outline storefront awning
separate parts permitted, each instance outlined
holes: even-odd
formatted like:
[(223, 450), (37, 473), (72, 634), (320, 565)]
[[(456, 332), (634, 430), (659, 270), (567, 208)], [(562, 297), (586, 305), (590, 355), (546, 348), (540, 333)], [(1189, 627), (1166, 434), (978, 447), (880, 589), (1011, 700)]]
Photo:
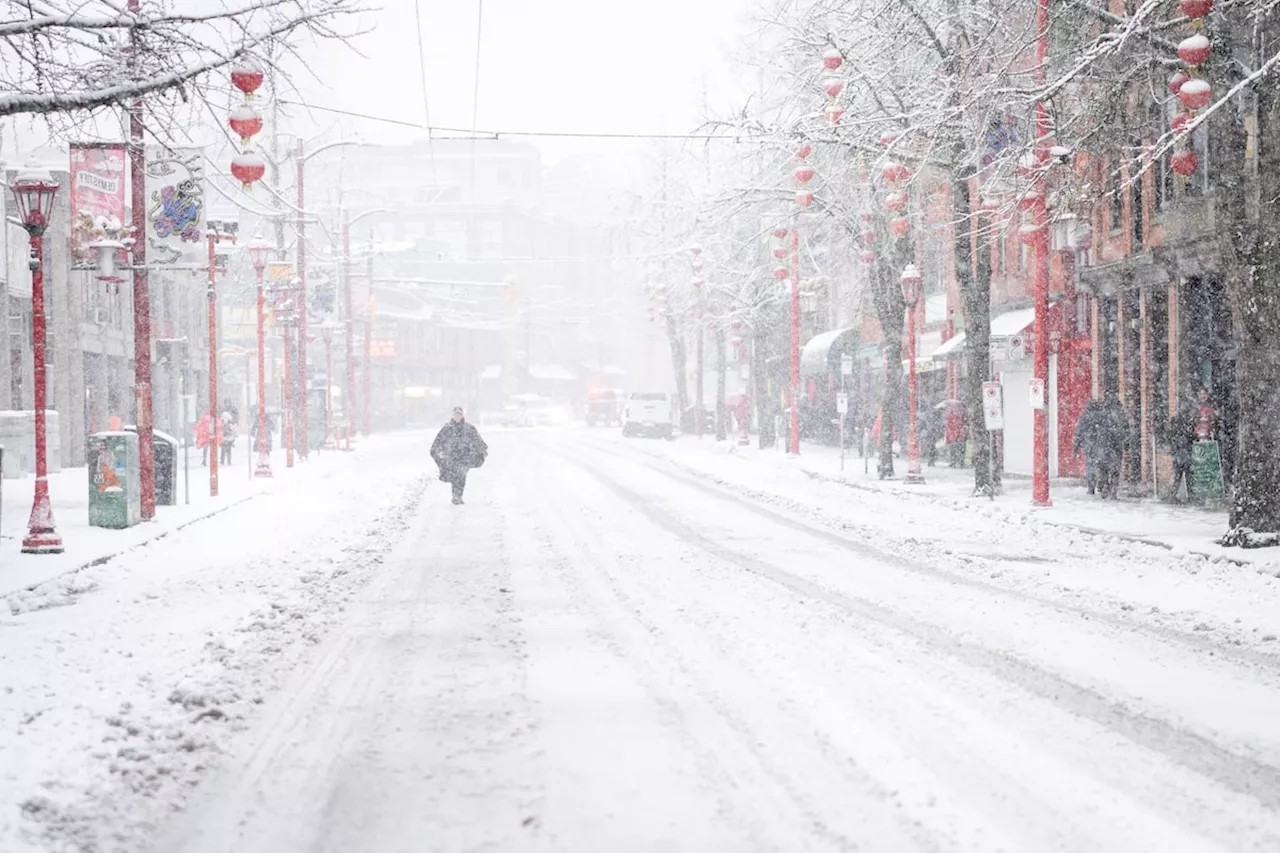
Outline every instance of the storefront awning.
[(800, 371), (802, 376), (816, 376), (839, 371), (841, 354), (852, 353), (860, 333), (856, 326), (843, 329), (830, 331), (818, 335), (808, 341), (802, 349), (800, 361)]
[(1006, 312), (993, 318), (991, 324), (991, 338), (1005, 338), (1017, 336), (1026, 331), (1034, 322), (1034, 308), (1027, 308)]
[(961, 332), (944, 342), (930, 354), (931, 360), (942, 362), (961, 357), (964, 351), (965, 345), (965, 333)]

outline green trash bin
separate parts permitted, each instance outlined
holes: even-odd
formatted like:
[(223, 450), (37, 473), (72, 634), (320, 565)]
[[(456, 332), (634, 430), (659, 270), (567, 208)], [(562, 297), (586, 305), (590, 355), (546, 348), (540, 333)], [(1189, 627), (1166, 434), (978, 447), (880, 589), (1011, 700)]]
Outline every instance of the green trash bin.
[(135, 525), (141, 520), (139, 460), (138, 437), (136, 433), (120, 431), (91, 434), (88, 438), (87, 463), (89, 474), (89, 522), (91, 526), (120, 529)]

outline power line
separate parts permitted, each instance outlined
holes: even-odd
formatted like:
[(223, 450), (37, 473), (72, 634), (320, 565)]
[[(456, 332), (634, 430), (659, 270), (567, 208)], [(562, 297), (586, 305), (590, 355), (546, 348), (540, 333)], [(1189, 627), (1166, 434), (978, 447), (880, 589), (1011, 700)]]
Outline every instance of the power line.
[[(709, 133), (658, 133), (636, 132), (552, 131), (484, 130), (437, 126), (336, 108), (282, 100), (282, 104), (298, 106), (317, 111), (325, 112), (399, 126), (427, 130), (429, 139), (487, 139), (496, 140), (503, 137), (561, 138), (679, 140), (719, 140), (739, 142), (773, 140), (777, 138), (777, 134), (755, 133), (721, 134)], [(455, 136), (441, 136), (437, 134), (452, 134)]]
[[(427, 127), (431, 125), (424, 40), (422, 35), (421, 4), (415, 0), (414, 4), (416, 23), (416, 33), (419, 53), (421, 84), (424, 109), (424, 117)], [(438, 184), (434, 148), (430, 134), (428, 134), (428, 147), (432, 171), (432, 184)]]
[(475, 68), (473, 86), (473, 117), (471, 131), (472, 138), (471, 149), (471, 193), (473, 203), (476, 197), (476, 184), (477, 172), (475, 151), (476, 147), (476, 129), (478, 121), (478, 102), (480, 79), (483, 23), (483, 0), (478, 0)]

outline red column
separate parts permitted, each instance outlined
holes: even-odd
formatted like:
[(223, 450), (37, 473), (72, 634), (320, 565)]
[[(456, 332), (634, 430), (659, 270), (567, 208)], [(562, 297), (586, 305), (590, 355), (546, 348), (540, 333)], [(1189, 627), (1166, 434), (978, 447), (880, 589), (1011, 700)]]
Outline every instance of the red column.
[[(135, 239), (132, 248), (133, 273), (134, 339), (136, 422), (139, 445), (141, 519), (148, 520), (155, 516), (155, 478), (151, 378), (151, 336), (149, 290), (146, 262), (146, 216), (147, 204), (145, 184), (145, 131), (143, 121), (143, 99), (134, 98), (130, 111), (131, 213)], [(140, 14), (140, 0), (128, 0), (128, 11), (135, 15)]]
[(917, 392), (916, 347), (916, 326), (917, 302), (907, 305), (907, 324), (909, 371), (908, 375), (909, 397), (908, 448), (908, 461), (906, 483), (923, 483), (920, 466), (918, 443), (917, 418), (918, 397)]
[(799, 342), (800, 330), (799, 260), (798, 216), (793, 219), (792, 238), (791, 326), (790, 379), (790, 436), (788, 452), (794, 455), (799, 455), (799, 435), (800, 427), (798, 410), (800, 391), (800, 346)]
[(209, 406), (211, 433), (211, 440), (209, 458), (209, 484), (211, 497), (218, 497), (218, 459), (221, 443), (219, 439), (218, 385), (217, 338), (216, 314), (217, 308), (216, 285), (216, 234), (211, 230), (208, 235), (208, 277), (207, 288), (208, 310)]
[[(308, 455), (308, 383), (307, 360), (308, 327), (307, 320), (306, 257), (304, 207), (304, 171), (303, 142), (299, 140), (297, 146), (297, 259), (299, 286), (298, 302), (299, 308), (298, 331), (298, 361), (297, 396), (291, 395), (291, 403), (296, 404), (299, 425), (298, 450), (304, 461)], [(301, 396), (300, 403), (296, 397)]]
[(349, 214), (344, 210), (343, 215), (342, 248), (342, 256), (344, 288), (344, 297), (346, 305), (346, 325), (345, 329), (347, 358), (346, 369), (346, 398), (344, 402), (344, 411), (347, 428), (346, 444), (349, 450), (351, 437), (355, 424), (356, 387), (355, 368), (356, 357), (354, 338), (354, 306), (350, 270), (350, 231)]
[(281, 407), (284, 420), (282, 435), (286, 451), (286, 468), (292, 468), (294, 464), (293, 419), (293, 412), (292, 407), (289, 403), (291, 396), (290, 391), (292, 378), (291, 374), (292, 348), (291, 332), (289, 326), (285, 325), (283, 330), (284, 356), (284, 391), (282, 398), (287, 402)]
[(332, 435), (332, 334), (331, 328), (326, 328), (324, 337), (326, 360), (325, 417), (325, 445), (329, 446)]
[(367, 262), (368, 300), (366, 311), (367, 320), (364, 347), (364, 390), (362, 402), (363, 406), (363, 431), (366, 436), (371, 434), (372, 363), (372, 342), (374, 318), (373, 313), (373, 258), (371, 254)]
[(63, 552), (63, 544), (56, 530), (48, 489), (47, 474), (46, 411), (46, 362), (45, 358), (46, 336), (43, 285), (43, 238), (41, 234), (31, 234), (30, 239), (31, 249), (37, 265), (32, 274), (33, 344), (34, 379), (34, 434), (36, 474), (34, 498), (28, 526), (28, 532), (22, 543), (22, 553), (53, 554)]
[[(1050, 128), (1045, 102), (1041, 99), (1036, 106), (1036, 146), (1034, 187), (1038, 198), (1032, 214), (1035, 228), (1033, 285), (1034, 299), (1034, 374), (1043, 384), (1045, 391), (1044, 407), (1034, 410), (1033, 451), (1033, 505), (1051, 506), (1049, 481), (1048, 434), (1048, 376), (1049, 356), (1048, 325), (1048, 296), (1049, 274), (1048, 216), (1043, 169), (1049, 157), (1045, 147)], [(1035, 77), (1037, 85), (1044, 85), (1048, 46), (1048, 0), (1037, 0), (1037, 62)]]
[(259, 267), (256, 271), (257, 277), (257, 337), (258, 359), (257, 363), (258, 433), (259, 437), (257, 443), (258, 459), (255, 471), (255, 477), (272, 477), (269, 455), (267, 448), (267, 429), (265, 375), (265, 332), (263, 268)]

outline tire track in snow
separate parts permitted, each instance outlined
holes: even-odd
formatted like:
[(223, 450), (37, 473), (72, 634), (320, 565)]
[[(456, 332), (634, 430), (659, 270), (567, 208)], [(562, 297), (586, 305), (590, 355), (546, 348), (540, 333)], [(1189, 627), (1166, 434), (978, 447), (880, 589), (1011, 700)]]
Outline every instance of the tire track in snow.
[[(726, 546), (709, 537), (639, 493), (621, 485), (585, 463), (554, 448), (546, 448), (603, 484), (610, 492), (669, 533), (751, 573), (847, 613), (892, 628), (930, 647), (935, 653), (992, 674), (1072, 713), (1110, 730), (1151, 751), (1160, 754), (1227, 789), (1252, 798), (1270, 810), (1280, 810), (1280, 768), (1225, 749), (1208, 738), (1148, 715), (1131, 711), (1112, 698), (1014, 656), (997, 652), (963, 639), (939, 627), (871, 601), (838, 592), (765, 561)], [(779, 515), (775, 521), (848, 548), (856, 545), (845, 538)], [(774, 513), (701, 483), (687, 482), (700, 491), (771, 517)], [(910, 563), (899, 556), (886, 561), (899, 566)], [(866, 546), (860, 550), (880, 558), (878, 550)], [(685, 483), (686, 477), (672, 474), (672, 478)]]

